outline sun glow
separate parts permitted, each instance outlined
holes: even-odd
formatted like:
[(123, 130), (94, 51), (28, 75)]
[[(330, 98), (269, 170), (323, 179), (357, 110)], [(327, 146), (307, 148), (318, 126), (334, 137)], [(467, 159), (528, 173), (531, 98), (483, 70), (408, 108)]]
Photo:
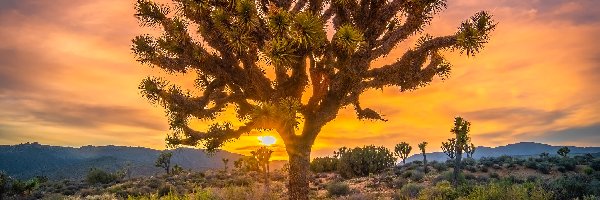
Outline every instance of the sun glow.
[(272, 136), (258, 136), (257, 138), (263, 146), (264, 145), (269, 146), (276, 143), (276, 138)]

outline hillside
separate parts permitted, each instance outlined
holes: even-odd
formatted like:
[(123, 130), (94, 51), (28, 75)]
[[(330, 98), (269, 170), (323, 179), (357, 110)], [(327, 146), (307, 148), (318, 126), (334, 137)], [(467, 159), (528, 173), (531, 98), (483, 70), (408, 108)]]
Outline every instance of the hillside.
[[(129, 164), (132, 177), (145, 176), (149, 176), (164, 172), (160, 168), (154, 167), (154, 162), (161, 151), (148, 148), (138, 147), (112, 146), (85, 146), (77, 148), (43, 145), (36, 143), (28, 143), (16, 145), (0, 145), (0, 171), (4, 171), (13, 177), (22, 178), (29, 178), (40, 175), (44, 175), (53, 180), (66, 179), (81, 179), (87, 172), (90, 168), (94, 167), (109, 171), (115, 171), (123, 168)], [(226, 151), (218, 151), (213, 155), (209, 156), (201, 149), (179, 148), (174, 150), (168, 150), (173, 152), (172, 165), (177, 164), (181, 166), (185, 169), (200, 171), (208, 169), (223, 168), (222, 158), (227, 158), (230, 160), (236, 160), (243, 155), (231, 153)], [(228, 165), (232, 165), (231, 161)]]
[[(510, 156), (525, 156), (538, 155), (544, 152), (546, 152), (551, 155), (555, 155), (558, 149), (563, 146), (554, 146), (546, 144), (537, 143), (533, 142), (521, 142), (519, 143), (511, 144), (503, 146), (493, 147), (488, 147), (478, 146), (473, 156), (473, 157), (477, 159), (484, 157), (497, 157), (505, 155)], [(568, 146), (571, 151), (570, 154), (572, 155), (577, 154), (596, 153), (600, 152), (600, 147), (582, 147)], [(427, 159), (431, 161), (444, 161), (449, 158), (442, 152), (434, 152), (432, 153), (427, 153)], [(417, 160), (422, 160), (422, 154), (415, 154), (406, 159), (407, 162), (411, 162)]]

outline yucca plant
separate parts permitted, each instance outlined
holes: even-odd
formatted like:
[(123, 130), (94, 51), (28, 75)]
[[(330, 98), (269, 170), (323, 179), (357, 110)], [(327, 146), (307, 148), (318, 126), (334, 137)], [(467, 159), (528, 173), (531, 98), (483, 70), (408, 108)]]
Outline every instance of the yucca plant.
[[(464, 22), (455, 33), (439, 37), (424, 37), (415, 48), (409, 50), (392, 63), (382, 66), (374, 66), (372, 61), (385, 56), (400, 43), (423, 31), (435, 14), (443, 10), (446, 4), (446, 0), (366, 0), (362, 1), (350, 0), (317, 1), (309, 0), (286, 1), (282, 0), (173, 0), (173, 5), (165, 5), (149, 0), (137, 0), (135, 16), (142, 26), (158, 28), (163, 32), (160, 36), (142, 35), (133, 39), (132, 49), (140, 63), (160, 68), (168, 73), (196, 75), (196, 91), (187, 91), (161, 78), (151, 77), (144, 79), (139, 87), (143, 96), (165, 108), (172, 133), (166, 138), (169, 145), (205, 146), (210, 152), (254, 129), (277, 131), (286, 147), (290, 162), (289, 191), (290, 199), (309, 199), (308, 178), (311, 148), (322, 127), (335, 119), (339, 110), (344, 107), (353, 107), (359, 119), (385, 120), (378, 112), (360, 105), (359, 96), (365, 91), (387, 87), (398, 87), (402, 92), (413, 90), (427, 85), (436, 77), (446, 78), (451, 66), (440, 53), (445, 50), (457, 50), (471, 56), (481, 50), (495, 24), (488, 12), (480, 12)], [(235, 107), (236, 116), (243, 125), (237, 126), (218, 117), (230, 105)], [(191, 119), (217, 121), (203, 132), (189, 126)]]

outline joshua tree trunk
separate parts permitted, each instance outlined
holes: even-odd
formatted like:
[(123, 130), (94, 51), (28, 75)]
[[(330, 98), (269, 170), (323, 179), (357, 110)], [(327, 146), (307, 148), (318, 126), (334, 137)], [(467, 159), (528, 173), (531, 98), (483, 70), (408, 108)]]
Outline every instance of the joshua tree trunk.
[(454, 169), (453, 176), (453, 184), (455, 187), (458, 186), (459, 175), (461, 171), (461, 166), (462, 152), (458, 150), (457, 149), (456, 153)]
[(286, 145), (287, 153), (288, 151), (290, 165), (289, 174), (289, 184), (288, 191), (290, 200), (308, 200), (309, 188), (309, 183), (308, 178), (310, 162), (310, 145)]
[(423, 153), (423, 157), (424, 169), (424, 173), (428, 173), (427, 162), (426, 155), (427, 154)]

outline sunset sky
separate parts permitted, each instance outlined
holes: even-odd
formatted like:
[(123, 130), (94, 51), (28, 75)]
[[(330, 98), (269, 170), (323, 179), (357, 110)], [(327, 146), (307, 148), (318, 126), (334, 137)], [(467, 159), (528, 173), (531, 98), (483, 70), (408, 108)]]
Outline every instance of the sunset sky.
[[(383, 145), (390, 148), (403, 140), (414, 145), (424, 140), (430, 143), (428, 151), (439, 151), (441, 142), (449, 138), (453, 117), (460, 115), (472, 122), (472, 140), (476, 145), (495, 146), (524, 141), (532, 141), (558, 145), (600, 146), (600, 11), (600, 1), (592, 0), (449, 0), (447, 9), (436, 17), (424, 32), (434, 35), (445, 35), (453, 33), (461, 22), (480, 10), (488, 10), (499, 23), (490, 42), (482, 52), (474, 57), (447, 52), (447, 58), (453, 63), (452, 76), (444, 81), (436, 80), (429, 86), (412, 92), (400, 93), (397, 88), (388, 88), (381, 91), (369, 91), (361, 96), (362, 104), (383, 113), (389, 122), (359, 121), (351, 108), (343, 109), (337, 118), (324, 127), (313, 148), (313, 157), (327, 155), (340, 146)], [(164, 139), (168, 130), (168, 124), (162, 108), (152, 105), (140, 95), (137, 86), (144, 77), (151, 75), (163, 75), (161, 71), (138, 64), (130, 50), (132, 37), (157, 31), (140, 27), (133, 15), (134, 0), (45, 0), (1, 0), (0, 5), (0, 144), (13, 144), (36, 141), (45, 144), (69, 146), (96, 145), (117, 145), (140, 146), (161, 149), (165, 148)], [(256, 136), (277, 134), (266, 132), (254, 132), (224, 146), (226, 150), (246, 154), (260, 144)], [(390, 56), (372, 63), (376, 66), (391, 62), (402, 55), (406, 48), (414, 46), (417, 35), (398, 47)], [(286, 159), (280, 139), (271, 148), (276, 149), (275, 159)], [(195, 77), (169, 77), (185, 84)], [(200, 122), (195, 126), (202, 127), (213, 122)], [(226, 114), (221, 119), (234, 120)]]

